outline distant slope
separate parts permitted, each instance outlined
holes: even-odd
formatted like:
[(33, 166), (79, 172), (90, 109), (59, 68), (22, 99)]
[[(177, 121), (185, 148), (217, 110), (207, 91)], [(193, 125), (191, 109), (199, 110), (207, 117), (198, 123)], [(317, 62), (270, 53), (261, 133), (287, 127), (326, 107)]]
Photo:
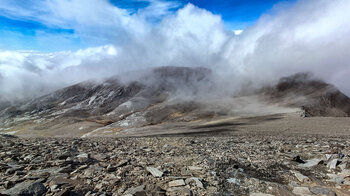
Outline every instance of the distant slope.
[(288, 106), (299, 107), (304, 111), (304, 117), (313, 116), (319, 116), (350, 117), (350, 99), (346, 95), (341, 92), (334, 86), (326, 83), (321, 80), (314, 79), (307, 73), (299, 73), (288, 77), (281, 78), (275, 86), (263, 88), (259, 93), (262, 93), (266, 100)]
[(17, 134), (30, 134), (49, 136), (87, 136), (99, 134), (112, 135), (128, 130), (148, 130), (148, 126), (158, 126), (159, 129), (170, 128), (176, 125), (177, 129), (183, 129), (194, 126), (193, 122), (204, 122), (230, 116), (254, 116), (271, 115), (285, 113), (295, 113), (301, 109), (303, 112), (302, 116), (350, 116), (350, 99), (333, 86), (322, 81), (313, 79), (307, 74), (298, 74), (280, 79), (276, 85), (263, 88), (250, 96), (238, 97), (240, 96), (230, 97), (211, 96), (217, 92), (226, 88), (217, 86), (212, 79), (212, 72), (207, 68), (169, 67), (161, 67), (137, 73), (131, 73), (98, 81), (86, 81), (54, 92), (19, 105), (0, 108), (0, 130)]
[(171, 116), (174, 112), (182, 112), (188, 114), (193, 110), (198, 109), (198, 104), (188, 101), (179, 102), (170, 100), (175, 100), (177, 96), (181, 95), (181, 97), (195, 95), (204, 89), (206, 90), (211, 89), (210, 70), (205, 68), (169, 67), (162, 67), (139, 73), (131, 73), (124, 76), (117, 76), (101, 81), (87, 81), (56, 91), (52, 93), (32, 100), (22, 105), (9, 107), (0, 111), (0, 123), (5, 127), (16, 127), (15, 130), (31, 129), (44, 130), (62, 125), (82, 123), (87, 121), (95, 124), (104, 126), (109, 124), (116, 123), (131, 117), (141, 115), (140, 120), (136, 120), (135, 124), (156, 124), (169, 118), (180, 118), (179, 114)]

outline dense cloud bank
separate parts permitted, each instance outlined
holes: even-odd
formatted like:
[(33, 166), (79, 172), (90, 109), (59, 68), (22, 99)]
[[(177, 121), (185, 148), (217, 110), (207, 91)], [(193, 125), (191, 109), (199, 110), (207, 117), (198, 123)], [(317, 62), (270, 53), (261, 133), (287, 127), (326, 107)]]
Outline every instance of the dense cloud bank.
[[(240, 35), (236, 35), (233, 31), (225, 29), (221, 17), (191, 4), (186, 5), (175, 13), (167, 11), (176, 5), (169, 3), (155, 3), (149, 5), (159, 7), (159, 13), (150, 12), (150, 6), (130, 14), (127, 10), (117, 8), (105, 1), (94, 1), (90, 3), (80, 0), (54, 0), (41, 2), (45, 9), (37, 16), (27, 11), (16, 17), (30, 17), (45, 24), (74, 29), (77, 35), (86, 39), (95, 39), (99, 36), (111, 44), (99, 47), (93, 47), (76, 51), (67, 51), (48, 53), (43, 53), (31, 51), (0, 51), (0, 98), (5, 100), (20, 99), (38, 96), (59, 88), (88, 79), (106, 77), (129, 71), (161, 66), (196, 66), (207, 67), (215, 71), (219, 83), (224, 83), (223, 87), (233, 92), (247, 84), (258, 86), (276, 80), (280, 77), (303, 71), (308, 71), (334, 84), (350, 96), (350, 79), (346, 76), (350, 75), (350, 11), (350, 0), (304, 0), (292, 5), (277, 5), (267, 14), (262, 16), (256, 24), (246, 29)], [(155, 15), (163, 17), (161, 21), (155, 22), (149, 19)], [(89, 9), (93, 5), (95, 9)]]

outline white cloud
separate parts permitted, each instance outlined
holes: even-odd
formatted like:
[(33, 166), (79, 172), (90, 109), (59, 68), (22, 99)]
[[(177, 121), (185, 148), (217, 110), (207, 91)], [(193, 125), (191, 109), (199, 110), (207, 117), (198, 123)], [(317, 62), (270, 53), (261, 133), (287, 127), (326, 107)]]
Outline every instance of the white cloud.
[[(93, 65), (98, 64), (104, 61), (106, 62), (114, 58), (117, 54), (117, 50), (112, 44), (100, 47), (90, 48), (83, 50), (79, 50), (75, 52), (67, 51), (48, 53), (41, 53), (33, 51), (0, 51), (0, 95), (1, 93), (0, 99), (12, 100), (13, 98), (20, 99), (31, 97), (36, 97), (61, 87), (89, 79), (94, 76), (99, 77), (103, 77), (103, 73), (91, 71), (83, 71)], [(104, 69), (104, 65), (101, 65), (100, 69)], [(84, 68), (79, 67), (84, 65)]]
[(153, 20), (173, 13), (173, 9), (180, 7), (181, 3), (158, 0), (148, 0), (149, 6), (139, 9), (137, 13), (132, 13), (126, 9), (121, 9), (112, 5), (108, 0), (44, 0), (40, 1), (32, 0), (25, 1), (24, 3), (19, 3), (15, 1), (6, 0), (0, 2), (0, 15), (11, 18), (23, 20), (29, 20), (38, 22), (52, 28), (74, 29), (76, 35), (80, 37), (82, 40), (91, 44), (109, 44), (112, 40), (114, 44), (122, 44), (129, 40), (129, 36), (135, 36), (140, 33), (144, 33), (149, 30), (150, 24), (145, 20)]
[[(125, 10), (116, 8), (105, 1), (92, 1), (88, 3), (77, 0), (52, 0), (50, 6), (57, 7), (55, 11), (49, 7), (51, 18), (47, 19), (41, 18), (48, 15), (37, 16), (43, 21), (47, 20), (51, 24), (72, 26), (78, 33), (87, 36), (104, 37), (111, 45), (81, 50), (75, 52), (67, 51), (52, 53), (20, 52), (0, 51), (0, 93), (9, 97), (32, 96), (44, 93), (88, 78), (101, 77), (119, 74), (125, 71), (157, 66), (203, 66), (215, 69), (224, 83), (223, 90), (230, 90), (239, 88), (244, 82), (251, 81), (256, 85), (275, 80), (280, 77), (302, 71), (310, 71), (330, 82), (335, 84), (350, 95), (349, 80), (347, 76), (350, 71), (350, 12), (346, 11), (350, 9), (350, 0), (306, 0), (297, 2), (293, 7), (280, 9), (277, 5), (270, 15), (265, 15), (253, 26), (246, 29), (237, 37), (232, 31), (225, 31), (221, 17), (189, 4), (173, 14), (166, 13), (163, 19), (156, 25), (146, 20), (142, 12), (131, 15)], [(24, 11), (23, 18), (31, 14)]]
[(234, 34), (236, 35), (240, 35), (244, 30), (233, 30)]

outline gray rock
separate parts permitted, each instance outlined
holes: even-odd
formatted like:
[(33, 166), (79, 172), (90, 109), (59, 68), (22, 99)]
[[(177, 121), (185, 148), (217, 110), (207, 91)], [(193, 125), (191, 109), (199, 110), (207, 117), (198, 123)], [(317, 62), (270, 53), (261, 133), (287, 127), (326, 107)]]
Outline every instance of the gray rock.
[(152, 167), (146, 167), (146, 170), (151, 173), (154, 177), (162, 177), (163, 173), (164, 172), (162, 172), (156, 168)]
[(338, 163), (338, 159), (334, 159), (330, 161), (327, 165), (328, 168), (332, 169), (336, 169), (337, 163)]
[(183, 179), (179, 179), (181, 180), (176, 180), (169, 182), (169, 186), (171, 187), (184, 186), (186, 185)]
[(236, 178), (230, 178), (226, 180), (228, 181), (227, 182), (234, 184), (240, 185), (238, 184), (240, 184), (240, 180)]
[(167, 188), (167, 192), (171, 194), (168, 195), (174, 195), (189, 196), (193, 196), (193, 192), (189, 189), (184, 187), (172, 187), (168, 189)]
[(292, 181), (288, 183), (288, 186), (291, 187), (291, 188), (300, 186), (300, 184), (294, 181)]
[(14, 186), (13, 188), (3, 191), (2, 194), (14, 196), (15, 195), (29, 195), (38, 196), (42, 195), (46, 192), (46, 188), (45, 187), (42, 183), (36, 182), (24, 182)]
[(341, 170), (345, 170), (347, 166), (347, 163), (345, 162), (343, 163), (338, 165), (338, 166)]
[(22, 159), (25, 160), (23, 161), (30, 162), (33, 158), (34, 160), (34, 156), (32, 155), (28, 155)]
[(291, 171), (291, 173), (299, 180), (297, 181), (304, 182), (309, 181), (309, 178), (308, 177), (301, 174), (300, 172), (296, 171)]
[(78, 160), (81, 162), (85, 162), (89, 160), (90, 156), (90, 155), (86, 153), (82, 153), (82, 154), (77, 155)]
[(193, 181), (195, 182), (195, 184), (198, 188), (202, 188), (203, 189), (204, 188), (203, 183), (198, 179), (200, 178), (192, 177), (187, 179), (186, 178), (185, 183), (188, 184)]
[(202, 167), (194, 166), (189, 166), (188, 168), (191, 170), (202, 170), (203, 168)]
[(9, 175), (13, 174), (17, 171), (22, 169), (22, 167), (18, 165), (10, 165), (9, 164), (10, 168), (6, 170), (6, 174), (10, 174)]
[(339, 173), (339, 176), (341, 176), (345, 178), (348, 177), (350, 177), (350, 169), (344, 169), (344, 171), (343, 169), (341, 173)]
[(341, 176), (334, 174), (326, 174), (330, 177), (330, 181), (329, 179), (328, 181), (336, 183), (338, 185), (342, 184), (344, 182), (344, 178)]
[(315, 158), (310, 160), (309, 160), (304, 164), (300, 164), (299, 167), (306, 168), (314, 167), (315, 166), (319, 164), (322, 160), (320, 159)]
[(251, 193), (250, 196), (274, 196), (272, 194), (260, 193)]
[(317, 195), (325, 195), (332, 196), (336, 196), (336, 195), (333, 191), (326, 188), (320, 187), (311, 187), (309, 188), (310, 192), (311, 192)]
[(125, 193), (126, 194), (131, 194), (132, 195), (143, 192), (145, 188), (145, 185), (140, 185), (142, 186), (133, 187), (128, 189)]
[(307, 196), (312, 195), (312, 194), (309, 189), (308, 187), (294, 187), (292, 192), (296, 195), (305, 196)]

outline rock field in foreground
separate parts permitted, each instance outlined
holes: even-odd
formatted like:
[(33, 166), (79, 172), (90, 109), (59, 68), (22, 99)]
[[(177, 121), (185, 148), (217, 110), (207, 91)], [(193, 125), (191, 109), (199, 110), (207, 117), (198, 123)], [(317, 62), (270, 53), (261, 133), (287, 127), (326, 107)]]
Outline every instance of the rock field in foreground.
[(245, 195), (260, 196), (279, 195), (283, 196), (294, 195), (350, 195), (350, 141), (348, 137), (288, 136), (247, 136), (213, 137), (186, 137), (134, 138), (93, 138), (85, 139), (63, 138), (0, 138), (0, 195), (138, 195)]

